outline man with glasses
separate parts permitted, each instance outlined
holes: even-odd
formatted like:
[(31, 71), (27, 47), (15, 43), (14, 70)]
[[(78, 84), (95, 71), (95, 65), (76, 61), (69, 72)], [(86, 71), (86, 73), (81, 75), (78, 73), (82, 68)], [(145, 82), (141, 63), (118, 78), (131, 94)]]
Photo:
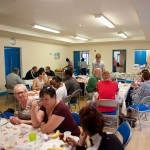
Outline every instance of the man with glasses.
[(97, 53), (95, 57), (97, 59), (93, 61), (92, 66), (92, 74), (94, 74), (94, 70), (97, 68), (99, 68), (103, 71), (101, 72), (105, 71), (105, 65), (103, 61), (101, 59), (101, 54), (99, 53)]

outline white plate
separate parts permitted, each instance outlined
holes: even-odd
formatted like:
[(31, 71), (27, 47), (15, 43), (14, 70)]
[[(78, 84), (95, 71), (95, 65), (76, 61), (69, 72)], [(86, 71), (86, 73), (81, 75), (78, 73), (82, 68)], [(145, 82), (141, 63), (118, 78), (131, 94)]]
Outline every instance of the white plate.
[(3, 118), (0, 118), (0, 126), (6, 124), (8, 122), (7, 119)]

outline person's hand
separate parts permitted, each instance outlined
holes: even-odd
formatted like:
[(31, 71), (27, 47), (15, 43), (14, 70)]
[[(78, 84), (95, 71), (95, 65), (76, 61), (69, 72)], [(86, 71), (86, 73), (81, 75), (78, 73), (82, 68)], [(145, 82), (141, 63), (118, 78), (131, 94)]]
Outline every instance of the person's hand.
[(76, 142), (73, 138), (69, 137), (65, 137), (67, 138), (63, 141), (69, 144), (70, 145), (75, 148), (79, 145), (78, 142)]
[(35, 110), (38, 106), (39, 100), (36, 100), (32, 102), (32, 105), (31, 110)]
[(10, 119), (9, 119), (12, 124), (21, 124), (23, 122), (17, 117), (10, 117)]
[(80, 139), (79, 144), (80, 146), (84, 146), (87, 136), (86, 132), (82, 132), (80, 135)]

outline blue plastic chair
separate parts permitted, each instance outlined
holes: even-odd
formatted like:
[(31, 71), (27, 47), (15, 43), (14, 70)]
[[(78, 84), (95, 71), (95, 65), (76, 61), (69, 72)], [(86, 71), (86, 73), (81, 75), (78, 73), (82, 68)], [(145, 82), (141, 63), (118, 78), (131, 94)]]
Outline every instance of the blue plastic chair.
[(72, 115), (78, 126), (82, 126), (81, 125), (79, 117), (79, 114), (75, 112), (73, 112)]
[(124, 80), (117, 80), (118, 84), (119, 82), (123, 83), (126, 83), (126, 81)]
[(131, 80), (126, 80), (126, 83), (133, 83), (135, 81)]
[(142, 126), (141, 119), (144, 113), (145, 115), (146, 120), (147, 122), (147, 118), (146, 113), (149, 112), (150, 112), (150, 96), (147, 96), (145, 97), (141, 100), (139, 104), (135, 104), (130, 106), (131, 109), (138, 112), (138, 117), (140, 129), (140, 132), (142, 130)]
[(11, 116), (14, 116), (14, 114), (10, 112), (3, 112), (5, 113), (0, 113), (0, 117), (3, 118), (9, 119)]
[(128, 122), (123, 122), (118, 128), (115, 133), (116, 137), (117, 135), (118, 131), (121, 135), (123, 139), (123, 144), (122, 142), (124, 149), (126, 147), (130, 140), (132, 136), (132, 130)]
[(102, 106), (106, 107), (104, 106), (109, 107), (116, 107), (116, 109), (112, 112), (102, 112), (103, 116), (106, 117), (117, 118), (117, 129), (119, 125), (119, 106), (118, 102), (114, 101), (116, 100), (108, 99), (101, 99), (96, 101), (96, 106), (99, 107), (97, 106)]

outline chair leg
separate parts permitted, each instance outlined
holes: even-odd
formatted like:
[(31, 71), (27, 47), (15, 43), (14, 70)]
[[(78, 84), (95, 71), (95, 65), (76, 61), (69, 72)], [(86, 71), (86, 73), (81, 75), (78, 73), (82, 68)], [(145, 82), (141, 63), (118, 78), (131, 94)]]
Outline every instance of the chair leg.
[(8, 98), (8, 93), (6, 96), (5, 106), (6, 105)]
[(79, 103), (78, 101), (78, 106), (80, 112), (80, 108)]
[(138, 111), (138, 117), (139, 121), (140, 131), (142, 131), (142, 127), (140, 114)]
[(145, 117), (147, 122), (147, 116), (145, 112)]

